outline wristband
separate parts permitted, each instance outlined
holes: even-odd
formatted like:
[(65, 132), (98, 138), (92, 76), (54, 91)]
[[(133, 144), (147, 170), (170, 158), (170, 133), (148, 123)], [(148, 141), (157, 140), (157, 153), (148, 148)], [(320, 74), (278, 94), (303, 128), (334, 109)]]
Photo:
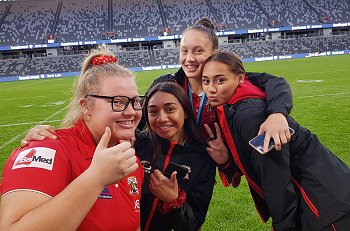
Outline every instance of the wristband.
[(231, 162), (231, 158), (228, 158), (228, 159), (225, 163), (221, 164), (217, 164), (217, 166), (220, 170), (224, 170), (228, 168), (230, 166)]
[(158, 207), (161, 213), (164, 214), (171, 212), (174, 208), (180, 208), (182, 205), (186, 200), (186, 193), (183, 189), (179, 189), (178, 196), (178, 198), (170, 202), (166, 203), (162, 201), (159, 200), (158, 205)]

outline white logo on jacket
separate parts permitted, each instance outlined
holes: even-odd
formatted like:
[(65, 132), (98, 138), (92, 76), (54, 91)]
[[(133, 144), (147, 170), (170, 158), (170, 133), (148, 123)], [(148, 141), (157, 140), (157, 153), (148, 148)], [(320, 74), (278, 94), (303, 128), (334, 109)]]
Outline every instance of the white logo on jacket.
[(53, 167), (56, 150), (44, 147), (37, 147), (35, 148), (31, 148), (23, 151), (19, 153), (13, 165), (12, 170), (15, 169), (30, 167), (36, 168), (40, 168), (50, 170), (52, 170)]

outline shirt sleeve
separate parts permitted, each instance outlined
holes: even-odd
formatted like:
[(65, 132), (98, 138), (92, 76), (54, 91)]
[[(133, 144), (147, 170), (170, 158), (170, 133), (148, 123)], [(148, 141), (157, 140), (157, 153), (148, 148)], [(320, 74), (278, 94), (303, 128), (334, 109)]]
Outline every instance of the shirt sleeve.
[(51, 197), (53, 197), (65, 188), (70, 182), (69, 178), (70, 166), (63, 150), (59, 145), (59, 141), (47, 139), (43, 141), (35, 141), (30, 143), (30, 145), (24, 148), (16, 149), (12, 152), (5, 165), (3, 171), (1, 187), (1, 194), (3, 195), (9, 192), (19, 190), (27, 190), (39, 192)]
[(267, 101), (267, 111), (268, 115), (275, 113), (282, 113), (287, 117), (291, 111), (293, 106), (292, 97), (292, 92), (290, 86), (286, 80), (282, 77), (278, 77), (265, 73), (247, 73), (247, 76), (250, 82), (261, 89), (266, 93)]

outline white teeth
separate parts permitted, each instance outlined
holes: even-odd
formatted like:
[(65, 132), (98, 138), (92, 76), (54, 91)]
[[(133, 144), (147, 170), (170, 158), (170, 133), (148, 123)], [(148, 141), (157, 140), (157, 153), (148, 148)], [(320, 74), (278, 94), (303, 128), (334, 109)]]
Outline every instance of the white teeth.
[(133, 121), (119, 121), (116, 123), (127, 125), (133, 124)]
[(167, 126), (159, 126), (160, 131), (161, 130), (164, 130), (170, 128), (172, 126), (169, 125)]
[(197, 69), (198, 68), (197, 64), (196, 66), (189, 65), (185, 66), (188, 68), (186, 69), (192, 70), (193, 69)]

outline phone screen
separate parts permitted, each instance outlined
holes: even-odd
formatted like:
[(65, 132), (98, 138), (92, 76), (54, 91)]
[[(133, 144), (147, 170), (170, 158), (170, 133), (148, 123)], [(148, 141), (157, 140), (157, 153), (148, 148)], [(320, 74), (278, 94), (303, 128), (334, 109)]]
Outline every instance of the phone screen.
[[(249, 141), (249, 144), (259, 152), (259, 153), (264, 154), (266, 153), (263, 150), (264, 141), (265, 137), (265, 134), (260, 134)], [(274, 143), (273, 139), (271, 139), (268, 146), (268, 152), (274, 148)], [(292, 135), (293, 135), (295, 131), (291, 128), (289, 128), (291, 136)]]

